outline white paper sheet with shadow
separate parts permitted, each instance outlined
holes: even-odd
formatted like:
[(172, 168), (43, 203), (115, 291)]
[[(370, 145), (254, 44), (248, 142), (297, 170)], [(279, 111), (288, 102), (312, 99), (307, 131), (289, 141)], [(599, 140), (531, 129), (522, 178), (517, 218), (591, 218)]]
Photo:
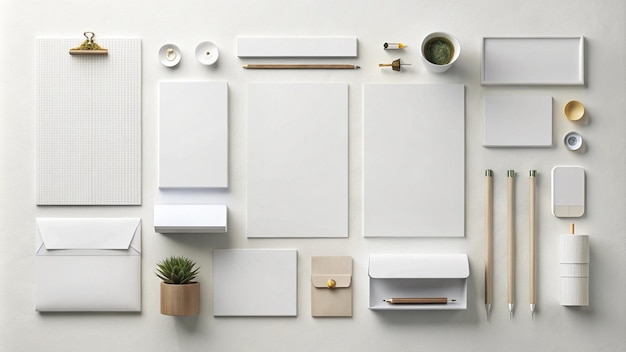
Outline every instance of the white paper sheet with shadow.
[(341, 83), (251, 83), (248, 87), (248, 186), (247, 237), (348, 237), (348, 85)]
[(297, 251), (293, 249), (214, 249), (213, 254), (213, 306), (214, 316), (297, 316)]
[(550, 147), (552, 143), (552, 97), (536, 95), (489, 95), (484, 97), (484, 139), (483, 146), (488, 147)]
[(465, 178), (464, 151), (465, 133), (464, 84), (366, 84), (364, 90), (364, 195), (363, 232), (365, 237), (410, 237), (415, 236), (464, 237), (464, 188)]
[(159, 188), (198, 188), (202, 187), (223, 188), (228, 187), (228, 87), (225, 81), (159, 82)]

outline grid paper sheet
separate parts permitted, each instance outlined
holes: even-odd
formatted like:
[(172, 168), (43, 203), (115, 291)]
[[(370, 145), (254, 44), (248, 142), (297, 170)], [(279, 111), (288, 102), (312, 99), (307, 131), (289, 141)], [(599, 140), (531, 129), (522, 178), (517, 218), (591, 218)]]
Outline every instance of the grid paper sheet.
[(96, 38), (96, 42), (109, 50), (108, 55), (69, 55), (68, 51), (82, 42), (81, 38), (37, 38), (35, 51), (36, 59), (36, 129), (37, 205), (141, 205), (141, 41), (137, 38), (110, 39)]

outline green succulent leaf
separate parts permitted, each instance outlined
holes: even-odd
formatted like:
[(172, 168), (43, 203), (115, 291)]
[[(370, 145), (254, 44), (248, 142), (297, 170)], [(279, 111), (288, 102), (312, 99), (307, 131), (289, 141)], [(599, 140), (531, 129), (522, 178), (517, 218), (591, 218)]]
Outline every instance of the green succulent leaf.
[(170, 256), (157, 264), (157, 269), (155, 273), (163, 282), (170, 284), (187, 284), (193, 281), (197, 276), (199, 272), (199, 268), (195, 268), (196, 263), (185, 257), (181, 256)]

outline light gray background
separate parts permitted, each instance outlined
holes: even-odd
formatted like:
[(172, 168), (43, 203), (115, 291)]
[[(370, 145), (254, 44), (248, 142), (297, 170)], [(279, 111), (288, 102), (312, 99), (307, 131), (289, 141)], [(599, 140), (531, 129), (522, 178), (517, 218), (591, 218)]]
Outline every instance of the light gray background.
[[(2, 59), (0, 82), (0, 258), (0, 351), (245, 351), (390, 350), (529, 351), (623, 351), (626, 347), (626, 259), (624, 181), (626, 147), (624, 46), (626, 5), (622, 0), (590, 1), (585, 0), (365, 1), (348, 0), (254, 1), (126, 1), (61, 1), (3, 0), (0, 5)], [(86, 30), (101, 36), (139, 36), (143, 42), (143, 207), (36, 207), (34, 191), (34, 38), (38, 35), (80, 36)], [(246, 83), (252, 81), (292, 81), (348, 82), (350, 91), (350, 237), (346, 239), (249, 239), (245, 238), (246, 198)], [(466, 88), (466, 237), (456, 239), (362, 238), (362, 84), (367, 82), (464, 83)], [(230, 89), (230, 194), (222, 196), (230, 205), (229, 234), (164, 236), (152, 232), (152, 210), (157, 197), (157, 86), (159, 81), (178, 79), (228, 80)], [(143, 220), (143, 312), (139, 314), (41, 314), (34, 312), (34, 217), (140, 216)], [(213, 318), (211, 292), (212, 276), (211, 253), (212, 248), (298, 248), (298, 318)], [(368, 310), (367, 257), (369, 253), (468, 253), (471, 267), (468, 310), (455, 312), (372, 312)], [(481, 37), (499, 35), (584, 35), (586, 39), (586, 87), (481, 87), (480, 82)], [(550, 213), (549, 169), (558, 164), (582, 165), (587, 171), (587, 214), (576, 221), (577, 232), (591, 234), (591, 306), (582, 310), (559, 306), (558, 233), (567, 232), (569, 221), (555, 218)], [(236, 35), (356, 35), (359, 39), (359, 57), (351, 61), (364, 67), (359, 71), (244, 71), (235, 53)], [(500, 93), (534, 93), (554, 96), (554, 147), (546, 149), (486, 149), (482, 147), (483, 95)], [(315, 319), (310, 316), (310, 257), (314, 255), (352, 255), (354, 259), (354, 317), (347, 319)], [(177, 318), (159, 315), (159, 281), (153, 273), (154, 263), (170, 254), (184, 254), (196, 259), (202, 268), (202, 312), (197, 318)], [(509, 320), (506, 304), (505, 173), (509, 167), (520, 171), (517, 181), (518, 247), (518, 307), (513, 320)], [(495, 294), (492, 321), (486, 322), (483, 303), (483, 169), (495, 169)], [(532, 321), (528, 309), (527, 171), (538, 169), (539, 275), (538, 312)], [(427, 73), (418, 60), (420, 38), (433, 31), (449, 31), (462, 42), (461, 58), (449, 72), (439, 75)], [(210, 39), (221, 49), (217, 67), (202, 67), (192, 57), (196, 44)], [(165, 69), (157, 59), (158, 48), (169, 41), (178, 45), (185, 55), (178, 69)], [(587, 105), (588, 117), (583, 123), (568, 122), (560, 113), (568, 99), (579, 99)], [(560, 140), (568, 130), (577, 130), (585, 137), (586, 153), (567, 152)], [(412, 64), (399, 73), (376, 67), (399, 57)], [(384, 52), (381, 45), (386, 41), (401, 41), (410, 46), (403, 51)]]

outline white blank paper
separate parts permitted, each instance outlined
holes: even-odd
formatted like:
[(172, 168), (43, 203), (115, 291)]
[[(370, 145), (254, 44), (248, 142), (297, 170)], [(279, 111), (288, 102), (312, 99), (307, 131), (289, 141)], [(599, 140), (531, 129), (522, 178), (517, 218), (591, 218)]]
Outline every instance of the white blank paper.
[(482, 84), (541, 85), (584, 85), (584, 37), (489, 37), (483, 39)]
[(439, 236), (443, 237), (464, 236), (464, 134), (464, 85), (458, 84), (366, 84), (364, 91), (364, 237)]
[(484, 97), (484, 139), (483, 146), (488, 147), (550, 147), (552, 143), (552, 96), (526, 95), (489, 95)]
[(348, 237), (348, 84), (333, 83), (253, 83), (248, 88), (248, 192), (247, 237)]
[(274, 250), (266, 249), (215, 249), (213, 253), (213, 304), (214, 316), (297, 316), (297, 251), (293, 249), (278, 249)]
[(36, 175), (37, 205), (140, 205), (141, 199), (141, 39), (114, 39), (96, 38), (97, 43), (109, 50), (108, 55), (69, 55), (69, 49), (78, 46), (84, 38), (59, 39), (55, 38), (37, 38), (36, 43)]
[(200, 81), (196, 82), (160, 82), (159, 90), (159, 188), (186, 188), (208, 187), (221, 188), (228, 187), (228, 89), (227, 82), (221, 81), (215, 82)]

